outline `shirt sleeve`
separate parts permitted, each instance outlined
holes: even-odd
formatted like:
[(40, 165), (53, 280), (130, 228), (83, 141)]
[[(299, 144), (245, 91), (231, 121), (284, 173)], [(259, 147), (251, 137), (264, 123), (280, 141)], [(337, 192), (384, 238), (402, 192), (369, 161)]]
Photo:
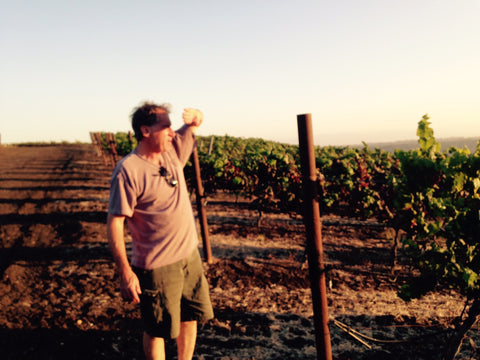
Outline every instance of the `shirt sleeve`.
[(137, 198), (135, 194), (134, 188), (130, 180), (123, 171), (119, 170), (114, 172), (111, 179), (110, 193), (109, 200), (108, 213), (114, 215), (123, 215), (129, 217), (133, 216), (135, 205), (136, 207)]

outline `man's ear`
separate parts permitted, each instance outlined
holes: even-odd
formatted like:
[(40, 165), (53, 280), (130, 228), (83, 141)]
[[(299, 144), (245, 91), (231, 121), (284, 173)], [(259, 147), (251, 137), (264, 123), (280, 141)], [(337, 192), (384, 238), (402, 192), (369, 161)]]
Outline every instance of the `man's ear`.
[(150, 132), (150, 127), (146, 126), (147, 125), (142, 125), (140, 128), (140, 130), (144, 138), (146, 138), (150, 136), (151, 130)]

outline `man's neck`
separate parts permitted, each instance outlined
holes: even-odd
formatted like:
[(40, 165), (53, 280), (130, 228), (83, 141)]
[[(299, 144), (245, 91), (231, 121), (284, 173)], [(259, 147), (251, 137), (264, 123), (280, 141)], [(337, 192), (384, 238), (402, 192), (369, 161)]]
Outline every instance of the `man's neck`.
[(151, 151), (147, 144), (140, 142), (137, 147), (136, 149), (136, 153), (141, 157), (147, 161), (152, 163), (156, 165), (161, 165), (163, 161), (163, 157), (162, 152), (155, 152)]

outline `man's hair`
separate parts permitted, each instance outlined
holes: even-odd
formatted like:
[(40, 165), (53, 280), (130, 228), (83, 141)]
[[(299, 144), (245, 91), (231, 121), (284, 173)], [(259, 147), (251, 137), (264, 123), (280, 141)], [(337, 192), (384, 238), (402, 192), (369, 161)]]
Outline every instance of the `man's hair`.
[(157, 122), (157, 114), (160, 112), (166, 112), (168, 115), (170, 112), (170, 104), (165, 103), (158, 105), (152, 102), (144, 102), (137, 107), (133, 109), (131, 117), (132, 121), (132, 127), (134, 131), (134, 135), (138, 142), (143, 139), (143, 135), (141, 131), (141, 126), (151, 126)]

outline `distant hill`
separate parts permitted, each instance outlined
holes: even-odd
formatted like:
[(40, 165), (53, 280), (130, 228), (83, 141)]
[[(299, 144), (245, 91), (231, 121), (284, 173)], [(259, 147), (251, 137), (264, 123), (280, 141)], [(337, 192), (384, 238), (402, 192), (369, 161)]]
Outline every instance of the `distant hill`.
[[(466, 147), (472, 152), (474, 152), (477, 146), (478, 141), (480, 140), (480, 136), (478, 137), (470, 137), (466, 138), (462, 137), (456, 137), (437, 139), (437, 140), (441, 145), (441, 150), (444, 151), (452, 147), (461, 149)], [(403, 141), (388, 142), (370, 143), (366, 143), (370, 149), (378, 148), (386, 151), (393, 152), (396, 150), (405, 150), (405, 151), (419, 148), (418, 140), (405, 140)], [(352, 145), (352, 147), (363, 147), (363, 144), (359, 145)]]

